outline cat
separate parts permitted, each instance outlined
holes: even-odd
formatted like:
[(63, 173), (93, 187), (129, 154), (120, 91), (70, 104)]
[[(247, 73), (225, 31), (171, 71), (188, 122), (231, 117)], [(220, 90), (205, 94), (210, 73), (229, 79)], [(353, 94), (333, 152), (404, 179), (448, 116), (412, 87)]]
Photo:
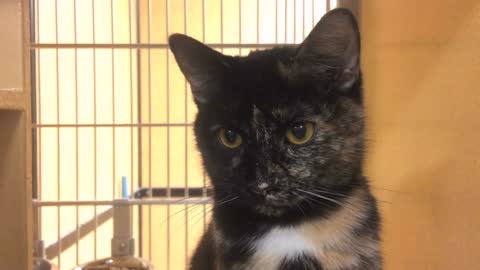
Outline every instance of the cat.
[(299, 46), (286, 46), (252, 52), (247, 56), (226, 56), (185, 35), (175, 33), (169, 37), (170, 48), (182, 72), (190, 84), (198, 112), (194, 125), (196, 140), (206, 171), (211, 178), (214, 194), (212, 221), (202, 238), (191, 260), (190, 270), (291, 270), (295, 269), (324, 270), (382, 270), (382, 259), (379, 234), (380, 220), (376, 201), (362, 172), (362, 162), (364, 158), (364, 108), (362, 98), (362, 82), (360, 66), (360, 37), (357, 23), (351, 12), (345, 9), (334, 9), (323, 16), (304, 41)]

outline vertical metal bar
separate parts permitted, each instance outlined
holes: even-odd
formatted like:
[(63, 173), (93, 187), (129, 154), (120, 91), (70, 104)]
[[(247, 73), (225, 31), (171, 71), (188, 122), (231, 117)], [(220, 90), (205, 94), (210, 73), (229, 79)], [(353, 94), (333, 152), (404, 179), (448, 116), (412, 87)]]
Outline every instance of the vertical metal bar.
[[(96, 50), (94, 47), (93, 52), (93, 84), (94, 98), (93, 102), (94, 124), (97, 124), (97, 102), (96, 75), (97, 77), (96, 70)], [(93, 161), (94, 165), (94, 200), (97, 200), (98, 196), (97, 191), (97, 136), (97, 126), (93, 127), (94, 135), (93, 142), (94, 140), (94, 157)], [(97, 259), (97, 235), (98, 223), (97, 210), (97, 206), (94, 206), (94, 217), (95, 221), (94, 240), (94, 258)], [(96, 44), (95, 27), (95, 5), (94, 0), (92, 0), (92, 28), (93, 44)]]
[[(167, 153), (167, 197), (171, 197), (170, 180), (170, 129), (168, 124), (170, 123), (170, 64), (169, 53), (167, 50), (167, 58), (166, 56), (167, 64), (166, 70), (167, 80), (167, 91), (166, 96), (167, 102), (166, 107), (167, 129), (167, 143), (166, 147)], [(167, 270), (171, 269), (170, 268), (170, 219), (169, 221), (170, 213), (170, 205), (167, 205)], [(170, 29), (169, 22), (169, 17), (170, 13), (169, 6), (169, 0), (166, 0), (166, 37), (168, 41), (169, 29)]]
[[(238, 5), (239, 13), (239, 45), (242, 44), (242, 13), (241, 2), (243, 1), (239, 0), (238, 0), (239, 2), (239, 7)], [(239, 54), (243, 53), (242, 52), (242, 50), (240, 47), (239, 49)]]
[[(32, 173), (32, 195), (33, 199), (39, 199), (40, 195), (39, 185), (40, 186), (38, 173), (39, 169), (38, 165), (39, 163), (39, 153), (38, 149), (39, 145), (38, 141), (40, 137), (40, 129), (31, 129), (32, 143), (31, 149), (32, 153), (32, 161), (31, 165)], [(39, 113), (37, 111), (37, 97), (40, 97), (37, 94), (37, 63), (39, 63), (37, 60), (38, 55), (35, 49), (31, 49), (30, 54), (30, 76), (31, 98), (31, 107), (32, 105), (31, 116), (32, 124), (36, 124)], [(38, 3), (34, 0), (30, 0), (30, 15), (30, 35), (29, 40), (30, 44), (35, 43), (38, 27)], [(41, 240), (41, 209), (37, 208), (33, 208), (33, 244), (35, 248), (38, 245), (34, 242)], [(33, 249), (34, 255), (38, 255), (36, 248)]]
[[(41, 85), (40, 52), (40, 48), (35, 55), (37, 59), (36, 66), (36, 73), (31, 74), (36, 74), (37, 82), (37, 87), (36, 91), (38, 91), (36, 97), (37, 111), (37, 119), (34, 120), (38, 123), (42, 123), (41, 97)], [(42, 151), (42, 138), (41, 133), (42, 131), (40, 127), (37, 131), (38, 139), (38, 152), (36, 152), (38, 156), (37, 167), (38, 171), (37, 176), (37, 199), (42, 200), (42, 161), (41, 157)], [(36, 39), (40, 40), (39, 12), (39, 0), (35, 0), (35, 7), (36, 5), (35, 14), (36, 14), (35, 21), (37, 31), (36, 32)], [(38, 221), (36, 230), (39, 241), (42, 237), (42, 209), (37, 209), (36, 212), (38, 216)]]
[(315, 25), (315, 0), (312, 0), (312, 20), (311, 25), (312, 23), (312, 30)]
[[(257, 28), (256, 35), (256, 44), (259, 44), (260, 30), (259, 32), (260, 28), (260, 24), (259, 17), (260, 19), (259, 12), (259, 0), (257, 0), (256, 3), (256, 30)], [(222, 43), (223, 45), (223, 40)]]
[[(56, 69), (56, 115), (56, 120), (57, 124), (60, 124), (60, 116), (59, 85), (60, 85), (59, 80), (59, 50), (60, 49), (56, 48), (56, 63), (55, 61)], [(57, 143), (57, 200), (60, 200), (60, 191), (61, 187), (60, 182), (60, 164), (61, 166), (60, 157), (60, 127), (57, 127), (56, 131), (57, 131), (56, 135)], [(58, 251), (57, 249), (58, 266), (61, 270), (62, 265), (61, 264), (61, 215), (60, 206), (57, 206), (57, 233)], [(55, 41), (58, 46), (58, 1), (55, 1)]]
[(293, 39), (293, 43), (296, 43), (296, 26), (297, 22), (296, 11), (296, 1), (294, 1), (293, 4), (294, 6), (293, 8), (294, 12), (293, 10), (294, 15), (293, 13), (294, 26)]
[(279, 43), (278, 42), (278, 0), (275, 0), (275, 44)]
[[(202, 38), (203, 42), (206, 42), (206, 31), (205, 22), (206, 18), (205, 13), (205, 0), (202, 0)], [(205, 170), (203, 166), (202, 165), (202, 169), (203, 173), (202, 172), (203, 180), (203, 197), (206, 197), (207, 195), (206, 179)], [(203, 208), (203, 218), (204, 232), (206, 229), (206, 206), (204, 203)], [(238, 1), (241, 2), (241, 0)]]
[(330, 2), (330, 0), (326, 0), (326, 12), (330, 11), (331, 7)]
[[(32, 49), (30, 57), (31, 96), (32, 116), (32, 124), (37, 124), (37, 90), (36, 63), (37, 65), (36, 59), (37, 57), (36, 50)], [(32, 194), (34, 199), (39, 199), (38, 179), (39, 181), (38, 172), (38, 151), (37, 153), (38, 141), (37, 143), (39, 129), (32, 129)], [(30, 0), (30, 43), (34, 43), (36, 38), (37, 20), (36, 14), (38, 7), (35, 0)], [(41, 235), (40, 226), (41, 222), (40, 215), (40, 209), (33, 209), (34, 215), (33, 241), (41, 240)]]
[[(31, 114), (32, 124), (36, 124), (37, 118), (37, 111), (36, 78), (36, 71), (35, 67), (36, 63), (36, 50), (32, 48), (30, 56), (30, 67), (31, 81), (30, 85), (31, 89)], [(32, 129), (32, 188), (32, 194), (34, 199), (38, 199), (37, 167), (36, 169), (37, 161), (37, 129)], [(36, 26), (35, 22), (36, 20), (35, 13), (37, 8), (35, 5), (35, 0), (30, 0), (30, 11), (29, 15), (30, 23), (30, 32), (29, 43), (35, 43)], [(36, 228), (34, 228), (34, 234), (37, 234)]]
[[(134, 179), (134, 153), (133, 155), (134, 147), (134, 130), (133, 125), (130, 129), (130, 183), (129, 194), (133, 194), (134, 187), (133, 186), (134, 182), (133, 177)], [(132, 48), (129, 48), (129, 63), (130, 97), (130, 124), (133, 124), (133, 72), (132, 65), (133, 59)], [(129, 25), (129, 40), (128, 42), (130, 46), (132, 43), (132, 0), (129, 0), (128, 3)], [(131, 217), (133, 218), (133, 206), (130, 211), (131, 211)], [(134, 239), (138, 237), (133, 236)], [(137, 65), (137, 71), (139, 68)], [(135, 233), (132, 231), (132, 235)], [(132, 223), (133, 225), (133, 219)]]
[[(75, 140), (75, 144), (76, 154), (75, 161), (76, 175), (75, 179), (76, 183), (76, 200), (79, 201), (79, 142), (78, 137), (79, 135), (78, 124), (79, 123), (78, 118), (78, 66), (77, 68), (78, 62), (78, 52), (77, 48), (74, 49), (75, 55), (74, 61), (75, 83)], [(79, 242), (80, 238), (79, 223), (79, 207), (77, 204), (76, 209), (76, 265), (79, 265)], [(77, 44), (77, 25), (76, 6), (77, 0), (74, 0), (73, 20), (74, 22), (74, 44)]]
[[(140, 51), (137, 47), (136, 51), (137, 61), (137, 111), (137, 123), (143, 123), (142, 104), (142, 76), (142, 60)], [(137, 151), (138, 159), (138, 179), (137, 183), (140, 188), (143, 184), (143, 157), (142, 153), (143, 145), (142, 133), (143, 131), (141, 127), (138, 127), (137, 131), (138, 141), (137, 145), (138, 149)], [(143, 229), (142, 231), (143, 223), (143, 206), (139, 206), (139, 217), (138, 221), (139, 235), (138, 239), (139, 255), (143, 257)], [(136, 10), (136, 42), (141, 44), (141, 23), (140, 19), (141, 17), (140, 4), (139, 0), (135, 0), (136, 4), (135, 6)]]
[[(112, 86), (112, 120), (113, 124), (112, 129), (112, 182), (112, 199), (115, 199), (116, 192), (116, 159), (115, 155), (116, 141), (116, 129), (115, 124), (116, 126), (115, 107), (115, 58), (114, 47), (111, 50), (111, 55), (112, 59), (111, 64), (112, 74), (111, 78)], [(112, 46), (115, 42), (114, 41), (114, 7), (113, 5), (114, 1), (110, 0), (110, 6), (111, 10), (110, 14), (111, 18), (111, 40)]]
[(284, 15), (285, 15), (284, 24), (285, 40), (285, 44), (287, 44), (287, 39), (288, 41), (287, 36), (288, 32), (287, 21), (287, 0), (284, 1), (285, 6)]
[[(189, 197), (188, 180), (188, 126), (184, 126), (185, 132), (185, 197), (187, 198)], [(189, 216), (187, 210), (188, 208), (186, 204), (184, 205), (185, 219), (185, 268), (187, 268), (189, 259), (188, 250), (188, 220)], [(188, 122), (188, 87), (186, 79), (184, 79), (185, 97), (184, 106), (185, 112), (185, 124), (189, 123)], [(187, 0), (184, 0), (184, 33), (187, 34)]]
[[(151, 77), (151, 48), (148, 48), (148, 107), (149, 109), (148, 114), (148, 123), (151, 125), (152, 123), (152, 116), (151, 118), (152, 110), (152, 100)], [(148, 183), (149, 189), (151, 192), (152, 186), (152, 141), (151, 139), (152, 135), (151, 126), (148, 126), (148, 155), (149, 163), (148, 178), (149, 176)], [(151, 204), (148, 208), (148, 215), (149, 219), (148, 232), (149, 237), (148, 241), (149, 253), (149, 260), (153, 259), (152, 258), (152, 216), (152, 207)], [(148, 0), (147, 9), (148, 14), (147, 23), (147, 39), (149, 45), (151, 42), (151, 0)], [(150, 198), (153, 196), (152, 192), (149, 193)]]
[[(133, 153), (134, 149), (133, 144), (134, 146), (134, 130), (133, 125), (130, 129), (130, 182), (130, 186), (129, 193), (131, 194), (133, 193), (134, 179), (133, 181), (134, 175), (134, 157)], [(133, 106), (133, 71), (132, 67), (133, 57), (132, 50), (130, 47), (129, 52), (129, 67), (130, 73), (129, 71), (130, 79), (130, 124), (133, 124), (133, 111), (134, 113)], [(129, 17), (129, 44), (132, 45), (132, 9), (131, 11), (132, 0), (129, 0), (128, 5), (129, 5), (128, 9)]]
[(33, 22), (35, 22), (35, 26), (34, 37), (33, 42), (40, 42), (40, 36), (39, 17), (39, 0), (32, 0), (32, 3), (34, 3), (34, 20), (30, 21)]
[(303, 0), (302, 3), (302, 40), (305, 39), (305, 0)]
[[(221, 42), (219, 43), (223, 44), (223, 0), (220, 0), (220, 28)], [(221, 49), (221, 50), (223, 54), (223, 45)]]

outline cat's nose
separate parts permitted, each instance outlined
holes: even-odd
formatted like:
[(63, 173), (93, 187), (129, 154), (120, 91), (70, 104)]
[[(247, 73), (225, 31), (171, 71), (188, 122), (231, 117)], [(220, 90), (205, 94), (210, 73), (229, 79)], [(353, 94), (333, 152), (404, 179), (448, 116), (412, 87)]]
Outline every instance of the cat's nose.
[(258, 184), (258, 189), (260, 190), (264, 190), (268, 188), (269, 186), (269, 184), (265, 182), (262, 182)]
[(281, 190), (277, 187), (266, 182), (260, 182), (262, 183), (258, 183), (255, 189), (257, 194), (264, 195), (275, 193), (280, 191)]

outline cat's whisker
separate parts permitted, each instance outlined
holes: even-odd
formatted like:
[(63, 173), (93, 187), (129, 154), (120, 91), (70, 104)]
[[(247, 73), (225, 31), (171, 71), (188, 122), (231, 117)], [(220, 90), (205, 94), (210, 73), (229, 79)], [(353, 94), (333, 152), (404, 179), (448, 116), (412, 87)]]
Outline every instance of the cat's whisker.
[[(302, 195), (295, 192), (293, 193), (297, 196), (298, 196), (307, 202), (310, 207), (312, 207), (312, 206), (309, 202), (308, 198), (304, 196), (302, 196)], [(304, 217), (307, 217), (305, 212), (303, 210), (298, 202), (294, 204), (298, 209), (299, 207), (299, 210), (303, 213)]]
[[(182, 209), (177, 211), (173, 214), (169, 215), (160, 225), (163, 225), (168, 219), (172, 223), (175, 221), (174, 227), (176, 227), (177, 224), (178, 226), (178, 222), (179, 218), (181, 220), (182, 215), (177, 215), (184, 212), (184, 216), (186, 216), (197, 208), (202, 205), (204, 204), (202, 203), (198, 203), (196, 204), (190, 205), (182, 208)], [(175, 220), (173, 219), (174, 217), (175, 219)]]
[(306, 194), (322, 199), (326, 201), (329, 201), (334, 203), (342, 207), (344, 207), (353, 211), (355, 211), (355, 209), (354, 209), (347, 204), (342, 203), (339, 201), (332, 198), (328, 197), (318, 194), (311, 192), (298, 188), (296, 189), (298, 190), (305, 193)]
[(397, 190), (390, 189), (379, 187), (374, 186), (370, 185), (370, 188), (376, 190), (380, 190), (394, 193), (401, 194), (409, 194), (409, 192)]
[[(211, 207), (207, 210), (205, 212), (205, 217), (208, 218), (208, 214), (209, 216), (212, 212), (214, 208), (214, 206)], [(193, 220), (192, 226), (194, 226), (203, 219), (203, 217), (201, 214), (194, 222)], [(202, 211), (201, 213), (203, 213)]]
[(340, 206), (345, 206), (342, 203), (334, 199), (321, 195), (308, 191), (298, 188), (297, 189), (298, 191), (311, 195), (324, 200), (330, 201), (334, 203), (339, 205)]
[(219, 207), (217, 206), (223, 205), (230, 202), (235, 200), (239, 198), (241, 196), (236, 196), (233, 198), (229, 199), (229, 200), (214, 204), (214, 207)]
[[(190, 220), (191, 220), (199, 215), (198, 214), (197, 212), (194, 216), (189, 215), (183, 219), (182, 218), (182, 223), (178, 222), (172, 226), (171, 226), (173, 229), (174, 230), (170, 232), (170, 236), (174, 236), (180, 231), (184, 228), (188, 231), (187, 224), (190, 224)], [(199, 213), (203, 213), (203, 211), (199, 211)]]
[[(312, 190), (317, 192), (324, 193), (328, 194), (335, 195), (343, 197), (349, 196), (345, 194), (332, 192), (323, 190), (313, 189)], [(379, 200), (377, 197), (376, 201), (381, 203), (392, 204), (392, 202), (383, 200)]]
[[(211, 206), (205, 213), (206, 214), (210, 214), (214, 209), (215, 208), (221, 205), (224, 205), (235, 200), (239, 198), (241, 196), (236, 196), (232, 198), (228, 198), (228, 197), (221, 200), (220, 201), (219, 203), (212, 205)], [(193, 218), (197, 217), (197, 218), (192, 224), (194, 225), (204, 218), (201, 215), (198, 219), (199, 214), (204, 212), (199, 212), (201, 213), (198, 213), (191, 217)]]
[(301, 211), (305, 218), (306, 217), (308, 216), (306, 214), (298, 203), (293, 204)]
[[(185, 207), (171, 214), (163, 220), (161, 221), (160, 226), (164, 225), (167, 221), (174, 222), (172, 221), (176, 221), (174, 219), (178, 218), (180, 213), (186, 212), (190, 212), (194, 210), (196, 208), (202, 205), (204, 205), (204, 203), (195, 203), (197, 204), (192, 204)], [(188, 199), (190, 199), (190, 197), (184, 197), (186, 198), (179, 199), (175, 201), (174, 202), (174, 203), (178, 203), (184, 201)]]
[(394, 204), (393, 203), (389, 201), (383, 200), (379, 200), (377, 197), (376, 201), (382, 203), (390, 205)]
[(345, 194), (334, 192), (318, 189), (311, 189), (314, 191), (326, 194), (335, 195), (343, 197), (344, 197), (348, 196)]
[[(162, 225), (169, 219), (170, 219), (175, 216), (184, 211), (186, 210), (184, 209), (180, 210), (175, 212), (176, 213), (171, 214), (161, 222), (161, 226)], [(187, 199), (189, 199), (189, 197), (186, 197), (175, 201), (176, 203), (179, 202), (183, 201)], [(186, 208), (192, 207), (197, 205), (199, 204), (192, 204), (194, 205), (190, 205)]]
[[(233, 197), (226, 196), (226, 197), (220, 200), (219, 201), (219, 202), (213, 205), (207, 205), (207, 207), (210, 206), (210, 208), (206, 210), (205, 214), (209, 214), (215, 207), (221, 206), (219, 205), (224, 205), (235, 200), (239, 198), (241, 196), (236, 196), (232, 198)], [(202, 216), (200, 215), (201, 213), (202, 215), (203, 211), (199, 211), (199, 212), (195, 214), (192, 216), (188, 216), (188, 218), (189, 220), (195, 218), (199, 216), (199, 214), (201, 218)], [(199, 203), (199, 204), (195, 204), (193, 208), (187, 210), (187, 212), (189, 212), (193, 210), (195, 208), (203, 204)], [(187, 209), (183, 209), (174, 214), (177, 214), (185, 211)], [(180, 224), (176, 223), (174, 227), (179, 227), (181, 228), (182, 226), (176, 226)], [(184, 222), (183, 227), (184, 225), (185, 227), (186, 220), (185, 218)], [(186, 208), (190, 208), (192, 206), (190, 206)], [(197, 219), (195, 223), (199, 221)], [(174, 232), (173, 232), (172, 235), (176, 233)], [(199, 218), (200, 221), (202, 219), (200, 218)]]
[[(385, 191), (400, 194), (409, 194), (410, 192), (398, 190), (390, 189), (391, 188), (386, 188), (374, 185), (372, 182), (369, 182), (368, 186), (370, 189), (377, 190)], [(364, 186), (364, 184), (360, 184), (353, 183), (349, 184), (346, 185), (354, 187), (360, 186)]]
[[(213, 207), (211, 204), (210, 208), (200, 211), (198, 213), (191, 217), (192, 221), (192, 225), (194, 226), (195, 225), (204, 218), (206, 218), (207, 214), (210, 214), (213, 209)], [(203, 214), (205, 215), (202, 215)]]
[[(313, 207), (318, 206), (321, 204), (322, 206), (331, 207), (331, 206), (322, 201), (320, 201), (316, 199), (312, 198), (308, 196), (302, 196), (301, 194), (294, 192), (295, 195), (300, 197), (304, 199), (310, 206), (313, 210)], [(313, 205), (311, 204), (312, 202), (313, 204)]]

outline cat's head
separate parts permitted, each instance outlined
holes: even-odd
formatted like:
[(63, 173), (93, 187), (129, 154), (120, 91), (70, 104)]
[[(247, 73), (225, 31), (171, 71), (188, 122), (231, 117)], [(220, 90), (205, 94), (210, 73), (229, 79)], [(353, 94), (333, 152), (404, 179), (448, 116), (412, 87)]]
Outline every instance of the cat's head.
[(314, 195), (319, 195), (336, 200), (353, 186), (354, 175), (360, 173), (363, 148), (364, 127), (359, 58), (360, 40), (357, 24), (352, 14), (344, 9), (336, 9), (326, 14), (302, 43), (295, 47), (281, 47), (253, 52), (245, 57), (226, 56), (185, 35), (175, 34), (170, 37), (170, 46), (180, 68), (190, 84), (199, 111), (194, 126), (198, 146), (203, 158), (204, 164), (214, 186), (217, 205), (232, 199), (231, 204), (249, 209), (266, 216), (279, 216), (309, 205), (330, 205), (334, 202)]

